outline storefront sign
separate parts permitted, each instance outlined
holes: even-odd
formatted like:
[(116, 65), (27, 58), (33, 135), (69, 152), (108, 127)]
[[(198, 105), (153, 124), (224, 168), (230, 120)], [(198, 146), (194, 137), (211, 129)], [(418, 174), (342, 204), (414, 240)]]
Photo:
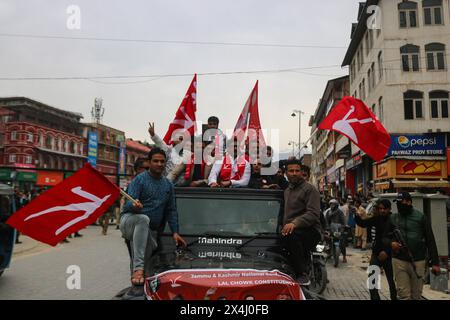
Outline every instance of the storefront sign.
[(333, 167), (327, 170), (327, 182), (331, 184), (332, 183), (336, 182), (336, 171), (335, 167)]
[(119, 156), (119, 164), (118, 173), (119, 175), (123, 175), (126, 174), (126, 150), (125, 143), (123, 142), (121, 142), (121, 144)]
[(389, 163), (387, 162), (384, 163), (376, 165), (376, 178), (378, 179), (382, 179), (387, 178), (390, 176), (389, 169)]
[(43, 186), (54, 186), (63, 181), (65, 175), (61, 172), (47, 171), (39, 171), (38, 174), (37, 178), (36, 185)]
[(447, 149), (447, 170), (449, 171), (447, 171), (449, 178), (450, 176), (450, 147), (448, 148)]
[(0, 169), (0, 180), (3, 181), (9, 181), (11, 180), (11, 176), (12, 170), (10, 169)]
[(445, 134), (424, 134), (422, 135), (391, 135), (391, 146), (388, 152), (388, 156), (414, 156), (418, 157), (423, 156), (445, 156), (446, 149), (445, 140)]
[(346, 165), (346, 169), (348, 170), (353, 168), (361, 164), (362, 162), (362, 157), (359, 153), (352, 158), (347, 160)]
[(37, 173), (33, 172), (18, 172), (16, 178), (17, 181), (26, 182), (36, 182), (37, 178)]
[(89, 132), (88, 139), (88, 161), (95, 169), (96, 165), (98, 149), (98, 134), (95, 132)]
[(342, 167), (338, 170), (340, 170), (340, 176), (339, 174), (340, 180), (341, 181), (345, 181), (346, 173), (345, 167)]
[(423, 161), (401, 160), (397, 160), (396, 165), (397, 175), (402, 176), (420, 176), (439, 177), (443, 175), (443, 167), (444, 161)]

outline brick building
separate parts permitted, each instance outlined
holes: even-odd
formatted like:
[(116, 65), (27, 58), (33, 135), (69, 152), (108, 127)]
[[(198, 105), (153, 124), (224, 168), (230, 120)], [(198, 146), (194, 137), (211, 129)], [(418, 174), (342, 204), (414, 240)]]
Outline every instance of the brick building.
[(31, 188), (35, 185), (44, 186), (51, 186), (57, 184), (73, 172), (82, 167), (85, 161), (85, 140), (81, 134), (80, 125), (81, 114), (62, 110), (25, 97), (13, 97), (9, 98), (0, 98), (0, 167), (0, 181), (14, 181), (16, 185)]

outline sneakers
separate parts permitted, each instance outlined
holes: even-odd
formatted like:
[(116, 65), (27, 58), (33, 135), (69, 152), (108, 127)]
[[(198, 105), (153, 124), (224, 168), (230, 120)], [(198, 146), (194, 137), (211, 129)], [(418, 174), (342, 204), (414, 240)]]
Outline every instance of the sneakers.
[(296, 279), (298, 283), (302, 286), (307, 286), (311, 284), (310, 280), (308, 276), (309, 275), (303, 274), (301, 275)]
[(82, 237), (83, 235), (78, 233), (78, 232), (74, 234), (74, 237)]

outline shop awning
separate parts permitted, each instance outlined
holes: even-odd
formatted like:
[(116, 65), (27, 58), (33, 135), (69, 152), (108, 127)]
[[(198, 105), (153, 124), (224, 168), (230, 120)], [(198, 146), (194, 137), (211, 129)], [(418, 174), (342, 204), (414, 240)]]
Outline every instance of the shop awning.
[(396, 188), (450, 188), (450, 182), (445, 180), (397, 180), (392, 180), (392, 184), (388, 181), (383, 182), (379, 182), (375, 184), (376, 189), (381, 190), (385, 190), (391, 187)]
[(35, 172), (21, 170), (20, 172), (18, 171), (16, 179), (18, 180), (16, 181), (27, 182), (36, 182), (37, 180), (37, 173)]
[(0, 169), (0, 180), (3, 181), (10, 181), (11, 179), (11, 177), (12, 169)]

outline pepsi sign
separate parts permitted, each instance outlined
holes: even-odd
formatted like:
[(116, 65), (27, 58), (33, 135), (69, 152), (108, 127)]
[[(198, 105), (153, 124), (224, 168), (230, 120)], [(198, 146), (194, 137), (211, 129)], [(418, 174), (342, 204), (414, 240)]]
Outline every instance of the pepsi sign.
[(446, 148), (445, 134), (424, 134), (422, 135), (391, 135), (391, 146), (388, 152), (388, 156), (418, 156), (416, 157), (425, 156), (446, 156), (445, 152)]

